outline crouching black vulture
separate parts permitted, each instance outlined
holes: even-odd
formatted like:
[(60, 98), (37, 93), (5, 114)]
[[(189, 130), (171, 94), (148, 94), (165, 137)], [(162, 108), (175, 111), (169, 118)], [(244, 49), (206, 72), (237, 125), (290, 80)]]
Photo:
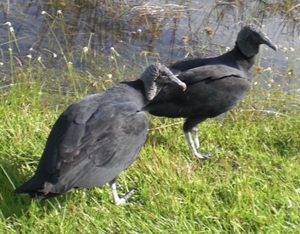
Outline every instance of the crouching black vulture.
[(107, 183), (111, 186), (114, 202), (118, 205), (123, 203), (134, 193), (131, 191), (123, 197), (119, 198), (116, 187), (116, 181), (119, 174), (134, 162), (146, 140), (148, 125), (148, 118), (146, 112), (142, 111), (143, 107), (156, 96), (159, 91), (171, 84), (175, 84), (185, 91), (186, 85), (178, 79), (165, 67), (158, 63), (148, 67), (138, 80), (129, 82), (122, 82), (103, 92), (87, 96), (71, 105), (63, 112), (54, 125), (47, 140), (45, 148), (34, 176), (15, 190), (15, 193), (29, 193), (30, 196), (39, 200), (46, 199), (69, 191), (78, 188), (84, 188), (99, 187)]
[(173, 90), (169, 89), (167, 93), (164, 89), (143, 109), (154, 115), (175, 118), (181, 117), (186, 118), (183, 128), (188, 143), (194, 155), (202, 159), (207, 159), (209, 154), (202, 154), (197, 151), (199, 147), (198, 130), (198, 124), (209, 118), (215, 117), (231, 109), (241, 101), (248, 92), (250, 87), (250, 83), (247, 73), (254, 63), (256, 54), (258, 54), (260, 45), (265, 44), (276, 51), (277, 47), (257, 26), (251, 25), (246, 25), (238, 34), (235, 46), (232, 50), (218, 57), (206, 58), (196, 58), (180, 61), (170, 66), (170, 70), (181, 80), (187, 84), (187, 90), (183, 92), (175, 86)]

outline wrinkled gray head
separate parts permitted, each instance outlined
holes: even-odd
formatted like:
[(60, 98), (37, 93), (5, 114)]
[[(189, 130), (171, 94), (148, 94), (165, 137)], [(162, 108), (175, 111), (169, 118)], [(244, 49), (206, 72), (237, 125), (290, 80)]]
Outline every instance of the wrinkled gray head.
[(251, 57), (255, 55), (259, 52), (259, 45), (264, 44), (268, 45), (271, 48), (276, 51), (277, 50), (277, 46), (259, 29), (256, 25), (250, 24), (251, 25), (244, 26), (238, 34), (236, 43), (239, 48), (244, 55), (248, 57)]
[(145, 88), (146, 96), (147, 100), (151, 101), (160, 91), (163, 87), (169, 84), (175, 84), (182, 87), (183, 91), (186, 89), (186, 84), (179, 80), (168, 68), (163, 65), (160, 64), (160, 63), (156, 63), (151, 65), (143, 72), (140, 79), (143, 81)]

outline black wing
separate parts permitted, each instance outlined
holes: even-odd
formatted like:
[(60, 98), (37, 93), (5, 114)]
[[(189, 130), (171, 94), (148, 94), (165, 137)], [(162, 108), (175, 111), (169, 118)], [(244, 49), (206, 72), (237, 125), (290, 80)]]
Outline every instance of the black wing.
[(200, 81), (207, 79), (211, 79), (215, 80), (216, 79), (220, 79), (232, 76), (233, 77), (244, 79), (247, 79), (247, 75), (243, 72), (235, 68), (224, 65), (207, 65), (195, 68), (182, 72), (178, 74), (178, 78), (184, 82), (188, 85), (191, 85)]
[(173, 118), (178, 117), (188, 117), (194, 115), (198, 115), (210, 117), (215, 116), (230, 109), (241, 100), (249, 90), (249, 83), (247, 80), (247, 75), (240, 70), (224, 65), (206, 65), (182, 72), (178, 74), (178, 78), (187, 84), (187, 88), (185, 92), (183, 92), (177, 87), (172, 87), (167, 90), (162, 90), (154, 99), (152, 102), (143, 109), (148, 111), (152, 114), (160, 116), (164, 116)]
[[(187, 85), (187, 90), (183, 93), (178, 86), (172, 84), (168, 86), (159, 93), (150, 104), (151, 105), (154, 103), (169, 100), (179, 99), (179, 97), (183, 96), (187, 96), (189, 93), (189, 89), (194, 85), (199, 82), (214, 80), (222, 79), (224, 78), (231, 77), (239, 79), (247, 79), (247, 74), (235, 68), (224, 65), (218, 65), (207, 65), (199, 67), (194, 68), (183, 72), (178, 73), (177, 77)], [(147, 107), (144, 109), (147, 110)]]
[(109, 95), (104, 92), (99, 94), (91, 95), (71, 105), (59, 118), (53, 127), (47, 141), (45, 149), (34, 177), (19, 187), (15, 192), (26, 192), (37, 190), (42, 192), (61, 193), (65, 192), (75, 187), (87, 187), (100, 186), (108, 182), (116, 176), (133, 162), (145, 141), (148, 127), (147, 115), (143, 112), (139, 112), (135, 102), (120, 103), (116, 95)]

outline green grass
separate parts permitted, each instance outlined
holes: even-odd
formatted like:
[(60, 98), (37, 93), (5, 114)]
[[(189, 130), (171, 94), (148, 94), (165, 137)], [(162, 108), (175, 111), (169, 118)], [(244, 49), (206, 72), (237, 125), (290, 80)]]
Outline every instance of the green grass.
[[(281, 78), (281, 84), (299, 84), (299, 79), (288, 72), (294, 68), (299, 51), (294, 51), (291, 55), (286, 52), (286, 56), (291, 58), (285, 71), (264, 71), (260, 74), (255, 73), (263, 56), (261, 51), (253, 70), (253, 86), (250, 93), (241, 104), (222, 117), (208, 120), (199, 126), (202, 152), (212, 152), (211, 160), (203, 162), (194, 157), (189, 150), (182, 129), (183, 120), (160, 118), (150, 116), (151, 126), (146, 143), (134, 164), (121, 174), (118, 183), (119, 193), (123, 194), (134, 187), (138, 191), (130, 198), (128, 205), (118, 207), (113, 204), (109, 186), (91, 189), (80, 189), (55, 198), (37, 203), (31, 201), (27, 195), (13, 195), (13, 189), (33, 175), (52, 125), (65, 108), (74, 101), (88, 94), (109, 88), (116, 80), (137, 78), (143, 69), (131, 67), (131, 61), (125, 59), (115, 50), (111, 48), (111, 56), (103, 60), (98, 51), (93, 54), (88, 43), (80, 55), (81, 70), (78, 70), (71, 64), (76, 54), (67, 44), (61, 46), (54, 35), (66, 36), (66, 28), (62, 20), (63, 14), (52, 14), (53, 21), (49, 21), (49, 34), (57, 44), (61, 58), (61, 68), (57, 71), (49, 65), (42, 64), (43, 60), (31, 59), (20, 69), (12, 52), (20, 50), (15, 38), (14, 32), (7, 32), (11, 50), (9, 57), (10, 74), (5, 77), (10, 83), (0, 88), (0, 233), (171, 233), (300, 233), (300, 181), (299, 158), (300, 146), (299, 87), (280, 87), (272, 80)], [(297, 4), (293, 0), (286, 6), (278, 4), (273, 6), (288, 11)], [(96, 78), (86, 70), (87, 64), (98, 69)], [(146, 55), (132, 56), (139, 61), (148, 61)], [(52, 2), (63, 5), (66, 1)], [(125, 69), (121, 64), (129, 64)]]
[[(16, 195), (11, 192), (34, 173), (48, 134), (54, 122), (66, 106), (78, 98), (71, 88), (65, 91), (64, 99), (59, 99), (62, 94), (52, 94), (40, 90), (43, 85), (39, 79), (20, 71), (14, 77), (14, 83), (7, 92), (2, 92), (0, 99), (0, 140), (0, 179), (2, 183), (0, 192), (1, 226), (2, 233), (181, 233), (295, 233), (300, 227), (300, 185), (299, 156), (300, 122), (298, 113), (299, 101), (296, 96), (282, 92), (276, 85), (264, 93), (262, 88), (255, 86), (245, 100), (239, 106), (222, 118), (210, 119), (200, 125), (201, 151), (209, 151), (213, 154), (211, 160), (206, 162), (199, 161), (190, 153), (181, 128), (182, 120), (151, 117), (151, 127), (146, 144), (135, 163), (127, 170), (121, 174), (118, 186), (121, 194), (134, 187), (138, 191), (129, 201), (129, 205), (118, 207), (112, 204), (112, 196), (108, 186), (92, 189), (82, 189), (39, 203), (32, 202), (27, 195)], [(295, 104), (290, 108), (289, 103)], [(272, 109), (273, 113), (266, 110)]]

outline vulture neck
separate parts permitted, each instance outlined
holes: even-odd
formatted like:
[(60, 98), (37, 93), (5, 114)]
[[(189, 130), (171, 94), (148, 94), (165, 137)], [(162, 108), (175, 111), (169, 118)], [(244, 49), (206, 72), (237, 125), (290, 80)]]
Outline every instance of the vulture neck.
[(236, 42), (236, 44), (233, 50), (229, 52), (232, 52), (236, 54), (236, 61), (239, 68), (241, 70), (245, 72), (248, 72), (254, 64), (255, 62), (255, 55), (258, 53), (253, 54), (252, 52), (250, 57), (249, 54), (251, 53), (245, 54), (245, 50), (240, 48), (240, 47)]

